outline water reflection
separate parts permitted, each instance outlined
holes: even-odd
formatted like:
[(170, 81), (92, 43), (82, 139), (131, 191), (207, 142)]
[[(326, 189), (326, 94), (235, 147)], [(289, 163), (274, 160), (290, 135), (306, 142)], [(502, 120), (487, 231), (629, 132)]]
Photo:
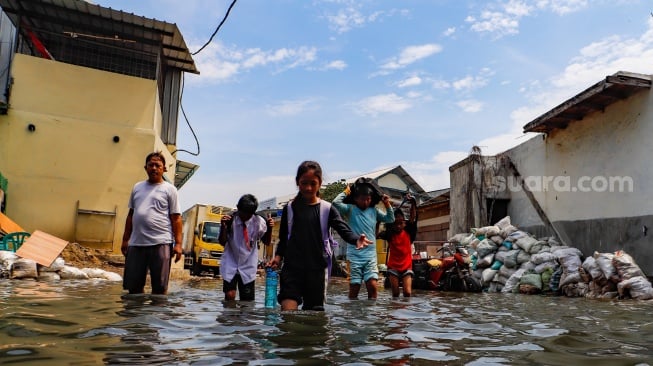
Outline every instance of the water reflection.
[(105, 282), (65, 281), (55, 286), (44, 282), (7, 280), (0, 283), (0, 362), (24, 365), (125, 365), (227, 365), (231, 364), (278, 365), (290, 364), (405, 365), (445, 364), (452, 365), (653, 365), (653, 321), (649, 320), (653, 301), (601, 301), (578, 298), (491, 294), (472, 294), (416, 292), (415, 297), (394, 299), (382, 290), (377, 301), (347, 299), (347, 282), (334, 282), (329, 289), (329, 299), (325, 312), (269, 310), (263, 307), (263, 282), (257, 284), (257, 300), (253, 302), (224, 302), (220, 281), (210, 278), (174, 284), (168, 296), (146, 295), (124, 295), (120, 285)]

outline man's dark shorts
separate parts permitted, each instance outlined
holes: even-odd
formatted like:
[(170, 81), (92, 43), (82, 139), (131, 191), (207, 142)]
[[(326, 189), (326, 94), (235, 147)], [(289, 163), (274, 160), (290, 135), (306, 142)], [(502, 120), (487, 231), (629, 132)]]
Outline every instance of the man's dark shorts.
[(223, 292), (226, 293), (229, 291), (236, 290), (237, 288), (239, 295), (239, 299), (242, 301), (253, 301), (255, 298), (255, 281), (245, 284), (242, 281), (241, 275), (237, 273), (231, 281), (227, 281), (223, 280)]
[(148, 269), (150, 273), (152, 292), (154, 294), (164, 294), (167, 292), (171, 263), (171, 251), (172, 249), (170, 244), (159, 244), (151, 246), (129, 246), (126, 255), (123, 282), (123, 288), (131, 293), (142, 293), (145, 285)]
[(299, 305), (303, 304), (302, 310), (315, 310), (324, 311), (326, 283), (327, 278), (326, 273), (326, 269), (322, 270), (298, 270), (283, 266), (280, 277), (280, 292), (278, 296), (279, 304), (285, 299), (292, 299)]

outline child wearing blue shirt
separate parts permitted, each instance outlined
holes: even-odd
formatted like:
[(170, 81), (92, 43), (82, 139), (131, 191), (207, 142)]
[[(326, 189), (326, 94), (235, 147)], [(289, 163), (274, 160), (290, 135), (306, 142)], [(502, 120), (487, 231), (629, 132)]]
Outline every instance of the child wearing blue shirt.
[[(389, 223), (394, 222), (394, 212), (388, 195), (382, 194), (380, 198), (385, 207), (385, 211), (378, 209), (375, 205), (379, 200), (379, 193), (374, 191), (370, 183), (356, 183), (353, 188), (347, 187), (344, 192), (338, 194), (332, 203), (338, 210), (343, 217), (347, 217), (349, 225), (354, 232), (363, 233), (372, 243), (376, 243), (376, 232), (377, 222)], [(377, 299), (377, 291), (378, 269), (376, 246), (371, 245), (356, 246), (348, 243), (347, 248), (347, 257), (350, 263), (350, 274), (349, 299), (357, 299), (361, 284), (365, 282), (368, 294), (368, 299)]]

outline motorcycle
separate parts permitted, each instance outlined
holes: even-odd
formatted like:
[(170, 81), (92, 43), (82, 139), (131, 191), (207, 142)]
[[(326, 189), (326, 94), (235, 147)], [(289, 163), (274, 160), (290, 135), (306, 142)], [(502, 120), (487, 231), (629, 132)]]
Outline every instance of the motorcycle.
[(415, 275), (413, 282), (413, 288), (442, 291), (479, 292), (482, 290), (482, 285), (476, 278), (472, 277), (470, 267), (469, 253), (465, 247), (461, 245), (452, 243), (444, 243), (442, 247), (437, 251), (442, 253), (440, 258), (430, 259), (413, 259), (413, 271)]

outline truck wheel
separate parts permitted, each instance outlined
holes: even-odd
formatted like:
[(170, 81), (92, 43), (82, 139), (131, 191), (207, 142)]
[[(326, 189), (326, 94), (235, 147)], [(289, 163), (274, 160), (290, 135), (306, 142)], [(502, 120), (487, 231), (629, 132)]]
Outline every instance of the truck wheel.
[(202, 272), (202, 269), (200, 264), (198, 260), (194, 257), (193, 259), (192, 274), (195, 276), (200, 276)]

